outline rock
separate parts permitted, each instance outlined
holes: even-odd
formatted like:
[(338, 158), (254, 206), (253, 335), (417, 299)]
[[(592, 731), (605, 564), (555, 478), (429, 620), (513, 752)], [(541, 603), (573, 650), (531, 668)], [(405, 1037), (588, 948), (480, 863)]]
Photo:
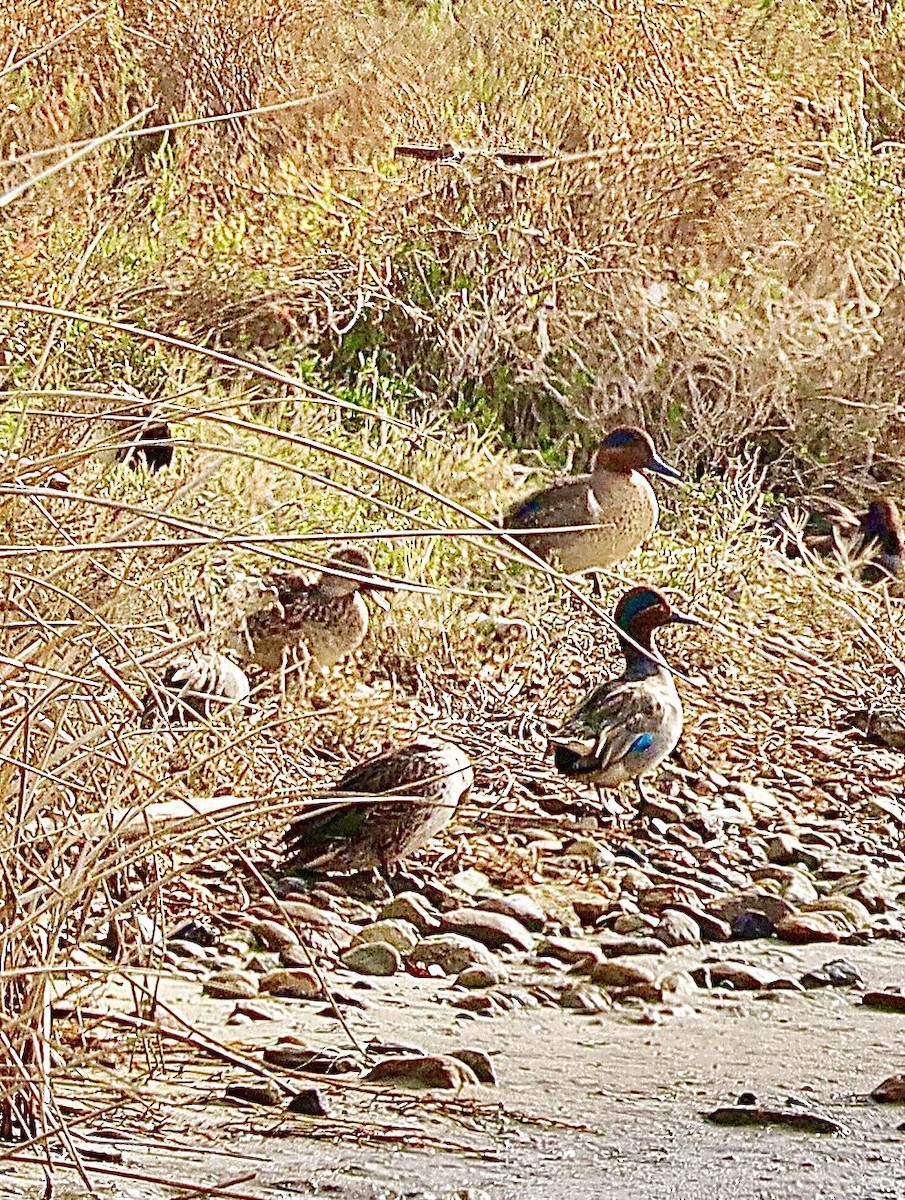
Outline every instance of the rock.
[(250, 1003), (245, 1001), (242, 1001), (236, 1004), (231, 1015), (230, 1019), (237, 1017), (243, 1017), (247, 1018), (249, 1022), (255, 1022), (270, 1021), (276, 1019), (277, 1014), (272, 1012), (263, 1005)]
[(673, 909), (665, 909), (657, 926), (653, 932), (655, 937), (669, 947), (700, 944), (701, 940), (701, 932), (696, 922), (683, 912)]
[(758, 913), (768, 918), (772, 927), (784, 917), (794, 912), (794, 906), (785, 899), (774, 894), (750, 890), (732, 893), (716, 898), (705, 905), (707, 911), (734, 927), (736, 918), (743, 913)]
[(212, 974), (206, 981), (203, 988), (203, 993), (214, 998), (231, 999), (248, 999), (259, 994), (259, 978), (251, 972), (240, 970), (224, 970)]
[(395, 974), (402, 967), (402, 957), (395, 946), (383, 941), (361, 943), (344, 952), (340, 957), (344, 966), (360, 974), (376, 976), (389, 976)]
[(596, 943), (584, 939), (560, 937), (548, 937), (539, 942), (536, 948), (536, 956), (552, 958), (565, 963), (575, 964), (582, 963), (588, 967), (603, 960), (603, 952)]
[(591, 981), (604, 987), (630, 987), (640, 983), (654, 983), (660, 964), (641, 957), (628, 959), (612, 958), (595, 965), (591, 973)]
[(496, 966), (497, 961), (486, 947), (472, 939), (455, 934), (448, 933), (433, 936), (422, 939), (407, 957), (407, 961), (412, 964), (425, 967), (438, 966), (446, 975), (457, 975), (470, 966), (480, 965), (491, 968)]
[(292, 929), (275, 921), (269, 920), (262, 920), (255, 923), (252, 927), (252, 932), (259, 942), (268, 949), (277, 952), (290, 945), (295, 945), (299, 944), (299, 938)]
[(170, 939), (167, 944), (167, 948), (170, 953), (178, 958), (183, 958), (202, 963), (210, 961), (215, 955), (212, 949), (193, 942), (176, 939)]
[(299, 1091), (293, 1096), (287, 1107), (287, 1111), (291, 1114), (318, 1117), (328, 1117), (330, 1113), (324, 1104), (318, 1088), (307, 1088)]
[(696, 999), (698, 994), (698, 987), (691, 973), (687, 971), (675, 971), (662, 977), (659, 982), (663, 1001), (674, 1003), (685, 1000), (692, 1001)]
[(478, 1084), (478, 1080), (470, 1066), (451, 1055), (437, 1055), (411, 1058), (389, 1058), (375, 1065), (364, 1077), (364, 1082), (389, 1084), (406, 1089), (460, 1089), (467, 1084)]
[(214, 947), (220, 938), (220, 929), (211, 918), (204, 916), (199, 917), (185, 924), (173, 933), (168, 941), (174, 940), (193, 943), (202, 947)]
[(634, 913), (628, 912), (620, 915), (613, 923), (612, 928), (615, 933), (626, 935), (639, 934), (644, 935), (650, 933), (657, 925), (657, 918), (649, 914), (638, 912)]
[(566, 844), (563, 851), (564, 857), (574, 858), (600, 866), (611, 864), (614, 860), (613, 854), (602, 845), (587, 837), (579, 837)]
[(886, 1103), (905, 1103), (905, 1074), (894, 1074), (886, 1079), (871, 1092), (871, 1098), (877, 1102)]
[(811, 990), (830, 986), (837, 987), (863, 984), (863, 977), (859, 968), (843, 959), (838, 959), (825, 963), (822, 968), (805, 973), (800, 980), (805, 989)]
[(266, 1047), (263, 1052), (263, 1058), (265, 1062), (285, 1069), (303, 1071), (311, 1073), (331, 1075), (358, 1072), (360, 1068), (357, 1060), (336, 1050), (320, 1050), (306, 1047), (292, 1040), (279, 1042), (275, 1047)]
[(694, 921), (698, 928), (702, 939), (706, 941), (726, 942), (732, 938), (732, 929), (728, 923), (696, 906), (690, 905), (677, 905), (675, 911), (683, 913)]
[(395, 947), (401, 954), (407, 954), (414, 948), (420, 937), (419, 930), (409, 921), (397, 917), (378, 921), (364, 927), (353, 937), (352, 947), (368, 943), (383, 942)]
[(649, 937), (638, 937), (617, 935), (608, 931), (602, 931), (597, 941), (604, 955), (608, 957), (618, 957), (632, 955), (640, 955), (661, 954), (666, 952), (666, 945), (657, 938)]
[(765, 848), (768, 860), (772, 863), (779, 865), (793, 866), (800, 863), (812, 870), (818, 869), (824, 855), (812, 849), (805, 847), (794, 835), (787, 833), (778, 833), (767, 839)]
[(293, 968), (310, 968), (312, 960), (311, 950), (300, 944), (284, 946), (279, 953), (279, 961), (283, 966)]
[(836, 1134), (844, 1134), (848, 1132), (845, 1126), (834, 1120), (818, 1114), (792, 1109), (773, 1109), (735, 1105), (719, 1108), (705, 1115), (705, 1119), (717, 1125), (732, 1126), (762, 1126), (773, 1125), (786, 1127), (805, 1132)]
[(290, 918), (301, 925), (319, 929), (335, 929), (345, 927), (346, 923), (334, 913), (303, 901), (291, 900), (281, 900), (278, 905), (272, 901), (262, 901), (254, 910), (263, 920), (271, 920), (276, 912), (281, 916)]
[(575, 897), (570, 897), (571, 903), (578, 919), (583, 926), (596, 926), (610, 911), (613, 906), (612, 898), (588, 893)]
[(279, 955), (268, 953), (259, 953), (251, 956), (245, 963), (245, 969), (252, 971), (258, 974), (265, 974), (278, 968), (279, 964)]
[(468, 908), (452, 909), (441, 914), (442, 929), (447, 933), (457, 934), (474, 939), (493, 950), (509, 946), (522, 951), (532, 950), (534, 943), (534, 939), (519, 921), (499, 913)]
[(473, 1013), (481, 1013), (490, 1014), (497, 1008), (494, 997), (487, 992), (481, 992), (471, 991), (466, 994), (453, 996), (448, 1002), (451, 1007)]
[(321, 988), (318, 980), (312, 971), (296, 968), (278, 968), (262, 976), (260, 980), (260, 990), (275, 996), (290, 998), (305, 999), (321, 996)]
[(474, 907), (480, 910), (498, 913), (516, 920), (528, 930), (536, 932), (542, 930), (546, 922), (545, 913), (531, 897), (523, 893), (514, 893), (509, 895), (481, 894), (476, 897)]
[(692, 889), (678, 884), (669, 884), (642, 889), (638, 893), (638, 903), (646, 912), (661, 914), (667, 908), (674, 908), (678, 905), (687, 905), (695, 903), (696, 895)]
[(732, 936), (739, 940), (752, 940), (774, 936), (775, 928), (769, 917), (762, 913), (746, 911), (738, 914), (733, 920), (731, 927)]
[(496, 1075), (490, 1058), (483, 1050), (465, 1048), (465, 1049), (451, 1051), (452, 1056), (470, 1068), (480, 1083), (492, 1086), (497, 1086)]
[(721, 961), (701, 965), (690, 972), (693, 981), (700, 987), (711, 988), (729, 985), (736, 990), (802, 990), (801, 985), (794, 980), (779, 975), (768, 968), (731, 961)]
[[(481, 892), (486, 892), (489, 888), (489, 880), (486, 874), (473, 868), (469, 868), (453, 876), (447, 880), (448, 887), (453, 890), (457, 890), (470, 896), (474, 896)], [(531, 832), (526, 829), (526, 833)]]
[(438, 931), (441, 926), (439, 914), (433, 906), (418, 893), (404, 892), (397, 895), (393, 901), (380, 910), (378, 917), (379, 921), (394, 919), (399, 919), (411, 924), (423, 935)]
[(506, 973), (501, 964), (496, 964), (492, 966), (478, 965), (468, 967), (459, 974), (455, 981), (457, 985), (470, 989), (476, 989), (485, 988), (497, 985), (505, 981), (507, 977)]
[(865, 992), (862, 998), (862, 1005), (890, 1012), (905, 1012), (905, 994), (899, 989), (891, 990)]
[(683, 818), (682, 810), (677, 806), (672, 804), (661, 798), (645, 798), (639, 807), (639, 815), (650, 820), (658, 820), (668, 824), (681, 822)]
[(251, 1082), (240, 1082), (229, 1084), (225, 1091), (225, 1095), (229, 1099), (251, 1104), (272, 1106), (280, 1104), (284, 1096), (278, 1085), (272, 1082), (263, 1080), (256, 1080)]
[(802, 944), (814, 942), (838, 942), (840, 938), (839, 928), (828, 916), (816, 913), (796, 913), (784, 918), (775, 925), (776, 935), (783, 940), (795, 944)]
[(558, 1001), (560, 1007), (586, 1014), (598, 1014), (612, 1008), (612, 1000), (608, 993), (597, 987), (584, 981), (571, 984), (563, 988)]
[(853, 930), (867, 928), (871, 921), (871, 914), (863, 904), (853, 897), (836, 894), (832, 894), (822, 897), (816, 901), (802, 906), (802, 912), (833, 912), (841, 914), (847, 921)]

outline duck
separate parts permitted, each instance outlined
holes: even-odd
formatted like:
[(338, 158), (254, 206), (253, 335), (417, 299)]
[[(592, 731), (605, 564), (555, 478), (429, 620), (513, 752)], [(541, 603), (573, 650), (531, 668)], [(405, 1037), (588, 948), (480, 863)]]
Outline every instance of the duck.
[(627, 664), (622, 675), (595, 686), (548, 739), (554, 749), (555, 768), (565, 776), (595, 783), (598, 788), (613, 788), (632, 780), (642, 800), (646, 800), (641, 780), (654, 772), (677, 745), (683, 728), (683, 709), (673, 678), (653, 640), (656, 629), (670, 624), (703, 625), (702, 620), (674, 609), (660, 590), (644, 585), (632, 588), (621, 597), (614, 614), (620, 648)]
[(176, 656), (166, 668), (158, 684), (148, 689), (144, 697), (141, 727), (147, 729), (160, 722), (172, 725), (185, 725), (200, 721), (208, 722), (217, 714), (231, 707), (243, 707), (250, 696), (250, 683), (245, 673), (225, 655), (215, 651), (205, 652), (198, 649)]
[[(300, 574), (274, 573), (265, 577), (249, 605), (229, 633), (230, 644), (245, 658), (268, 672), (284, 669), (288, 653), (303, 647), (320, 668), (329, 668), (351, 653), (364, 641), (369, 627), (369, 613), (363, 595), (395, 590), (395, 586), (378, 577), (368, 551), (348, 545), (332, 553), (313, 583)], [(375, 594), (376, 603), (388, 607), (382, 597)]]
[(348, 874), (386, 869), (412, 854), (447, 825), (473, 786), (473, 768), (465, 751), (454, 742), (433, 736), (423, 736), (366, 760), (344, 775), (332, 788), (335, 798), (320, 799), (288, 827), (284, 837), (288, 856), (283, 868), (289, 873), (303, 871)]
[(844, 504), (825, 498), (810, 511), (784, 509), (768, 514), (768, 525), (776, 540), (777, 548), (789, 558), (801, 558), (806, 552), (821, 557), (835, 557), (846, 566), (852, 565), (865, 583), (875, 583), (900, 577), (905, 573), (905, 536), (902, 519), (896, 502), (890, 497), (884, 496), (872, 500), (864, 513), (858, 514)]
[(681, 480), (681, 473), (658, 456), (652, 439), (646, 431), (630, 425), (612, 429), (600, 442), (590, 462), (590, 473), (561, 479), (521, 501), (504, 518), (504, 529), (533, 531), (518, 537), (524, 546), (548, 561), (555, 555), (563, 571), (574, 574), (606, 568), (620, 562), (650, 537), (659, 520), (659, 508), (655, 493), (643, 472), (649, 471), (672, 480)]

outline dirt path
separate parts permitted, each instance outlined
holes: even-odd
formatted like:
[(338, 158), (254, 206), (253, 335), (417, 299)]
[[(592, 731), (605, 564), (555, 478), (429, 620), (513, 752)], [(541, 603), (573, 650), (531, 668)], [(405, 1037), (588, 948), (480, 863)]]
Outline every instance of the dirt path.
[[(178, 1154), (126, 1144), (122, 1169), (208, 1186), (254, 1174), (234, 1190), (245, 1197), (331, 1196), (344, 1200), (718, 1200), (889, 1200), (905, 1196), (905, 1107), (872, 1105), (865, 1096), (887, 1075), (904, 1068), (903, 1016), (864, 1009), (852, 989), (734, 994), (702, 993), (692, 1006), (619, 1008), (589, 1017), (551, 1006), (476, 1019), (435, 1001), (443, 982), (400, 975), (363, 991), (373, 1006), (352, 1016), (356, 1035), (446, 1052), (469, 1045), (490, 1052), (500, 1085), (471, 1090), (480, 1104), (451, 1102), (448, 1113), (424, 1111), (417, 1098), (403, 1109), (358, 1091), (321, 1088), (333, 1115), (382, 1125), (399, 1139), (392, 1143), (353, 1136), (351, 1123), (330, 1123), (328, 1136), (272, 1110), (211, 1104), (237, 1072), (224, 1068), (184, 1082), (182, 1101), (158, 1136), (190, 1148)], [(313, 1004), (282, 1002), (279, 1020), (238, 1027), (221, 1024), (232, 1003), (199, 999), (197, 986), (186, 982), (167, 987), (168, 1000), (202, 1029), (242, 1046), (267, 1045), (290, 1033), (315, 1046), (343, 1046), (343, 1032)], [(850, 1132), (843, 1136), (712, 1126), (699, 1115), (747, 1091), (778, 1107), (795, 1098), (843, 1122)], [(870, 948), (846, 947), (845, 957), (859, 965), (870, 987), (904, 982), (905, 951), (889, 944)], [(745, 957), (793, 976), (834, 956), (823, 946), (792, 948), (747, 945)], [(184, 1193), (133, 1180), (97, 1178), (98, 1195), (151, 1200)], [(0, 1174), (0, 1197), (40, 1196), (33, 1176)], [(71, 1187), (57, 1190), (61, 1200), (88, 1195)], [(458, 1148), (418, 1148), (429, 1137)], [(688, 953), (672, 952), (677, 967), (689, 961)]]

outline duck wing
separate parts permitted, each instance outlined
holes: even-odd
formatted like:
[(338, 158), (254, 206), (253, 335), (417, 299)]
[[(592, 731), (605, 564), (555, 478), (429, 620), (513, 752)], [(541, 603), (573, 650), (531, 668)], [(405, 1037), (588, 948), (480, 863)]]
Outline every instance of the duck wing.
[(511, 509), (504, 518), (503, 527), (513, 529), (541, 529), (559, 524), (575, 524), (577, 515), (587, 512), (586, 520), (590, 520), (589, 503), (591, 480), (590, 474), (564, 478), (534, 493)]
[(566, 719), (563, 724), (549, 739), (552, 744), (572, 752), (581, 760), (593, 761), (597, 768), (603, 770), (635, 751), (646, 748), (675, 714), (676, 704), (665, 688), (652, 686), (648, 679), (643, 687), (637, 680), (618, 679), (603, 683), (593, 690)]

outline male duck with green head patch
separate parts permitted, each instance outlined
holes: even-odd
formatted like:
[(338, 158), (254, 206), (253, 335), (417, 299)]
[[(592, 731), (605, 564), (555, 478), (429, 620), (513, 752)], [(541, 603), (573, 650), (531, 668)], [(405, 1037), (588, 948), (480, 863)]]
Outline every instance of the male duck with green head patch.
[(576, 779), (584, 779), (606, 788), (612, 788), (633, 780), (643, 801), (642, 778), (653, 773), (677, 745), (683, 726), (683, 711), (673, 678), (653, 640), (656, 629), (674, 623), (700, 626), (704, 622), (673, 609), (665, 596), (654, 587), (640, 586), (627, 591), (617, 606), (614, 617), (627, 667), (621, 675), (594, 688), (549, 739), (555, 750), (555, 764), (560, 773)]
[(676, 481), (681, 473), (658, 456), (651, 438), (643, 429), (626, 426), (612, 430), (600, 443), (591, 460), (591, 473), (559, 480), (520, 503), (505, 518), (504, 527), (510, 530), (527, 530), (532, 532), (518, 535), (520, 542), (545, 560), (555, 556), (564, 571), (571, 574), (606, 568), (618, 563), (650, 537), (660, 516), (656, 495), (643, 472), (648, 471)]

